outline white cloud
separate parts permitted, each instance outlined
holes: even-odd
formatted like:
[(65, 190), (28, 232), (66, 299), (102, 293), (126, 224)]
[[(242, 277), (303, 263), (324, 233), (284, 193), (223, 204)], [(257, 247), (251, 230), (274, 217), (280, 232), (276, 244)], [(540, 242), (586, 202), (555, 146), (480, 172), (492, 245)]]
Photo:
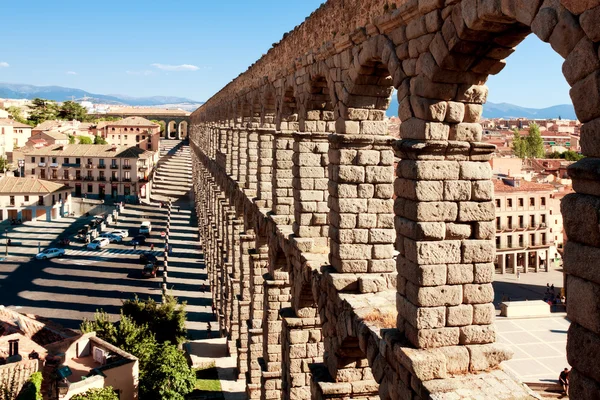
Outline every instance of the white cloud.
[(134, 71), (127, 70), (126, 73), (126, 74), (130, 75), (143, 76), (149, 76), (154, 74), (154, 72), (150, 70)]
[(169, 71), (195, 71), (201, 69), (197, 66), (188, 64), (176, 65), (169, 65), (157, 63), (151, 64), (151, 66), (152, 66), (159, 69)]
[(6, 62), (0, 62), (0, 67), (9, 67), (10, 65)]
[(71, 75), (77, 75), (77, 73), (73, 71), (67, 71), (66, 74)]

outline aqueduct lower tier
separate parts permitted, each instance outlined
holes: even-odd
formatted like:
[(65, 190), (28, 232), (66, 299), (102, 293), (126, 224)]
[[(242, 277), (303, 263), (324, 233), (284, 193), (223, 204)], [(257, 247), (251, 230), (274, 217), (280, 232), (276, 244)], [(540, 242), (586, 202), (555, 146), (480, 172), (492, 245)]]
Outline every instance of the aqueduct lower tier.
[[(502, 71), (505, 57), (532, 31), (565, 58), (563, 69), (579, 119), (583, 122), (581, 144), (586, 158), (570, 168), (575, 194), (564, 197), (563, 216), (569, 241), (564, 254), (570, 321), (567, 350), (571, 367), (571, 398), (600, 399), (600, 371), (597, 362), (600, 351), (600, 139), (600, 3), (596, 0), (405, 0), (393, 2), (378, 0), (330, 0), (191, 116), (190, 141), (194, 156), (194, 182), (202, 239), (221, 330), (228, 336), (230, 352), (237, 354), (239, 373), (246, 375), (249, 398), (455, 399), (466, 398), (529, 399), (532, 394), (503, 371), (500, 363), (512, 355), (495, 341), (493, 294), (495, 216), (489, 160), (495, 148), (482, 143), (479, 121), (487, 95), (486, 76)], [(386, 137), (385, 111), (394, 87), (398, 92), (402, 140)]]

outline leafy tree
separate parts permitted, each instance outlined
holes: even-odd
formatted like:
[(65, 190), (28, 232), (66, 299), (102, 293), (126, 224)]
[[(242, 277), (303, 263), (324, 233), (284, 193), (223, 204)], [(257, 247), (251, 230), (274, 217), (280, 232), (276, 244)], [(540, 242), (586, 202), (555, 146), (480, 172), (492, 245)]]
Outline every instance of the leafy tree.
[(52, 120), (57, 118), (59, 109), (56, 102), (39, 98), (32, 99), (31, 111), (28, 120), (33, 124), (37, 125), (47, 120)]
[(561, 158), (563, 158), (568, 161), (578, 161), (584, 158), (584, 156), (574, 151), (570, 150), (567, 151), (561, 154)]
[(19, 107), (13, 106), (9, 106), (6, 110), (12, 117), (15, 120), (21, 123), (28, 124), (32, 125), (31, 124), (31, 122), (24, 118), (23, 115), (22, 111)]
[(541, 136), (539, 127), (536, 123), (532, 123), (529, 128), (529, 135), (525, 138), (527, 145), (527, 156), (530, 158), (540, 158), (544, 157), (545, 153), (544, 147), (543, 140)]
[(83, 333), (96, 332), (97, 336), (115, 345), (117, 338), (117, 329), (114, 323), (111, 322), (109, 317), (107, 313), (102, 310), (95, 312), (94, 320), (90, 321), (91, 320), (84, 319), (80, 325), (80, 329)]
[(15, 368), (10, 374), (10, 372), (0, 377), (0, 400), (15, 400), (18, 394), (19, 382), (17, 374), (18, 372)]
[(109, 143), (102, 137), (103, 136), (98, 135), (96, 135), (94, 139), (94, 144), (102, 144), (104, 145)]
[(88, 119), (87, 110), (79, 104), (73, 101), (64, 101), (60, 107), (57, 115), (59, 119), (70, 120), (86, 121)]
[(562, 158), (562, 154), (556, 151), (549, 153), (546, 156), (546, 158), (553, 159), (558, 159)]
[(72, 397), (73, 400), (118, 400), (119, 398), (112, 387), (108, 387), (91, 389), (82, 394), (78, 394)]
[(513, 131), (513, 150), (515, 155), (519, 158), (526, 158), (527, 154), (527, 143), (521, 136), (518, 129), (516, 127)]
[(79, 144), (93, 144), (93, 142), (91, 138), (87, 136), (81, 136), (77, 139), (79, 139)]
[(16, 400), (42, 400), (41, 388), (43, 379), (42, 372), (34, 372), (29, 378), (21, 390)]
[(122, 313), (128, 316), (139, 325), (147, 324), (149, 328), (156, 336), (157, 342), (162, 343), (168, 341), (173, 343), (180, 344), (185, 340), (187, 332), (185, 325), (186, 318), (185, 303), (179, 304), (174, 296), (167, 295), (162, 303), (157, 303), (153, 299), (141, 300), (137, 297), (132, 300), (128, 300), (123, 303)]
[(152, 120), (150, 121), (156, 124), (160, 125), (160, 133), (163, 133), (165, 130), (165, 123), (162, 121), (156, 120)]
[(68, 138), (68, 143), (71, 144), (76, 144), (76, 139), (74, 135), (70, 135), (69, 133)]
[(10, 169), (8, 168), (10, 167), (7, 160), (4, 156), (0, 156), (0, 172), (2, 172), (6, 169)]
[(182, 351), (170, 343), (167, 342), (159, 345), (156, 352), (157, 356), (151, 359), (147, 369), (147, 375), (144, 381), (144, 385), (140, 384), (140, 398), (147, 400), (184, 400), (186, 394), (190, 393), (194, 388), (196, 379), (194, 371), (188, 366), (187, 361)]

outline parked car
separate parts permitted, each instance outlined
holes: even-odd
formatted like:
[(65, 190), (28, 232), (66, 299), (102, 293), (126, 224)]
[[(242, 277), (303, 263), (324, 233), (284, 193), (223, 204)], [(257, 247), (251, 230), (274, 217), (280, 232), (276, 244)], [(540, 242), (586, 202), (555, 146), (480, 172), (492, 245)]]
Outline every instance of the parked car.
[(146, 242), (146, 236), (142, 235), (137, 235), (139, 236), (135, 236), (130, 242), (131, 245), (144, 245)]
[(118, 243), (122, 242), (122, 237), (118, 235), (113, 234), (113, 233), (106, 232), (99, 235), (99, 237), (103, 238), (108, 238), (111, 243), (114, 242)]
[(109, 245), (110, 243), (109, 239), (101, 237), (102, 238), (97, 238), (87, 245), (87, 249), (93, 250), (101, 248)]
[(141, 264), (152, 263), (157, 263), (158, 260), (156, 256), (150, 252), (145, 252), (141, 254), (139, 259)]
[(146, 235), (150, 235), (152, 229), (151, 222), (147, 220), (143, 221), (142, 222), (139, 229), (139, 233), (142, 234)]
[(39, 260), (43, 260), (56, 257), (61, 257), (65, 255), (65, 249), (53, 248), (49, 248), (44, 250), (35, 256), (35, 258)]
[(110, 232), (111, 234), (120, 236), (122, 238), (127, 238), (129, 235), (129, 233), (127, 229), (122, 229), (120, 230), (114, 230), (111, 232)]
[(149, 263), (144, 266), (144, 267), (142, 271), (142, 277), (149, 278), (154, 278), (157, 276), (158, 268), (157, 264), (153, 263)]

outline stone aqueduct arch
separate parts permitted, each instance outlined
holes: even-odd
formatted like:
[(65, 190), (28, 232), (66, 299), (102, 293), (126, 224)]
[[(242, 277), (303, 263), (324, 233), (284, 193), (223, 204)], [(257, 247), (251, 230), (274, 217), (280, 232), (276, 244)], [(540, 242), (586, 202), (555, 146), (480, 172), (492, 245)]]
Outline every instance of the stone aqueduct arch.
[[(563, 69), (582, 128), (582, 151), (588, 157), (569, 168), (576, 193), (565, 197), (562, 208), (568, 240), (563, 259), (567, 277), (569, 329), (567, 351), (571, 366), (571, 398), (600, 399), (600, 369), (596, 368), (600, 342), (600, 234), (599, 227), (600, 87), (600, 5), (597, 1), (557, 0), (330, 0), (265, 55), (191, 115), (190, 136), (194, 157), (194, 179), (201, 234), (221, 330), (228, 336), (230, 352), (237, 354), (239, 374), (246, 376), (248, 397), (267, 399), (381, 398), (385, 399), (532, 398), (527, 389), (504, 373), (500, 363), (512, 355), (495, 341), (493, 294), (495, 215), (490, 163), (494, 147), (480, 142), (482, 131), (479, 121), (488, 91), (485, 85), (488, 75), (499, 73), (514, 49), (531, 31), (565, 58)], [(398, 92), (402, 140), (388, 138), (384, 117), (394, 87)]]
[[(173, 110), (173, 113), (154, 113), (134, 112), (124, 113), (122, 112), (106, 113), (105, 116), (112, 116), (124, 118), (134, 116), (145, 118), (149, 120), (155, 120), (160, 121), (165, 125), (165, 130), (162, 134), (163, 138), (185, 139), (189, 133), (190, 117), (188, 113), (180, 110)], [(170, 124), (173, 124), (170, 131), (169, 130)]]

